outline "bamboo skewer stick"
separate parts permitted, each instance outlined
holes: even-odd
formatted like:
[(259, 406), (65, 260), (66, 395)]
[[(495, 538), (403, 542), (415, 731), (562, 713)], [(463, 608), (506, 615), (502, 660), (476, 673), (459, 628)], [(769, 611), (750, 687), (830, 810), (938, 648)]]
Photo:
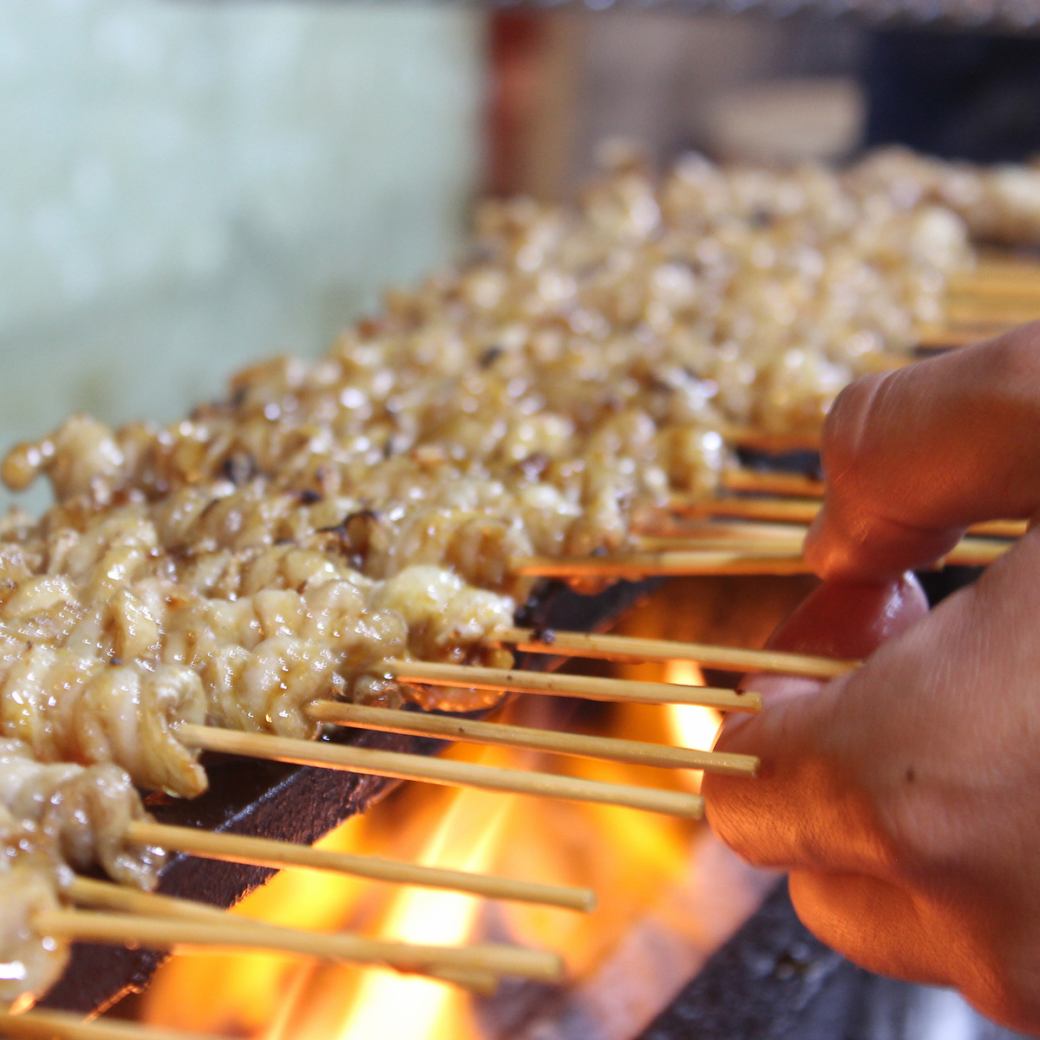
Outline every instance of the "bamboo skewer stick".
[(570, 733), (438, 715), (430, 715), (328, 701), (316, 701), (310, 708), (311, 717), (323, 722), (381, 731), (445, 737), (449, 739), (522, 748), (561, 754), (660, 767), (691, 769), (733, 775), (754, 776), (758, 767), (758, 759), (751, 755), (730, 754), (623, 739)]
[(406, 972), (425, 973), (445, 967), (473, 970), (553, 982), (560, 980), (564, 971), (559, 957), (549, 952), (499, 944), (482, 944), (465, 947), (418, 944), (341, 934), (333, 936), (262, 927), (252, 922), (179, 920), (76, 910), (49, 910), (36, 913), (32, 925), (41, 935), (68, 940), (137, 945), (155, 949), (219, 947), (293, 953), (339, 961), (380, 964)]
[(1040, 278), (1035, 277), (1031, 279), (1017, 279), (1007, 280), (989, 277), (968, 279), (964, 278), (951, 282), (948, 291), (948, 300), (973, 305), (984, 302), (1005, 303), (1017, 308), (1040, 302)]
[(197, 828), (180, 827), (146, 821), (136, 821), (129, 824), (125, 833), (125, 840), (140, 845), (153, 845), (206, 858), (277, 868), (296, 867), (321, 870), (393, 883), (416, 885), (468, 893), (488, 898), (539, 904), (577, 910), (589, 910), (595, 906), (595, 895), (590, 889), (546, 884), (445, 868), (406, 863), (257, 837), (213, 832)]
[(824, 481), (802, 474), (740, 468), (732, 468), (724, 471), (721, 478), (722, 486), (727, 490), (737, 492), (754, 492), (762, 494), (808, 498), (821, 498), (824, 491)]
[[(774, 537), (784, 537), (807, 529), (808, 524), (783, 519), (747, 521), (734, 517), (732, 522), (705, 519), (692, 525), (667, 525), (660, 529), (661, 533), (640, 536), (640, 542), (661, 546), (678, 543), (685, 539), (699, 539), (718, 549), (743, 540), (750, 545), (756, 544), (753, 539), (761, 538), (767, 541)], [(978, 548), (979, 539), (1017, 539), (1026, 534), (1029, 528), (1029, 521), (1002, 519), (975, 523), (966, 528), (970, 535), (959, 544)], [(769, 513), (764, 507), (760, 512)]]
[(915, 336), (915, 348), (919, 351), (928, 352), (955, 349), (987, 341), (1014, 326), (971, 325), (953, 329), (942, 327), (924, 327), (918, 330)]
[(820, 499), (796, 498), (733, 498), (674, 500), (669, 504), (671, 510), (686, 516), (701, 517), (722, 517), (799, 524), (803, 525), (811, 523), (821, 509)]
[(81, 1016), (65, 1012), (45, 1010), (33, 1010), (27, 1013), (16, 1015), (0, 1012), (0, 1036), (14, 1040), (221, 1040), (212, 1034), (188, 1033), (157, 1027), (110, 1020), (98, 1021), (84, 1021)]
[[(143, 891), (114, 883), (74, 875), (61, 886), (65, 894), (79, 906), (120, 912), (152, 918), (171, 918), (211, 923), (230, 921), (228, 913), (216, 907), (191, 900)], [(254, 926), (261, 934), (270, 935), (275, 943), (286, 934), (294, 935), (302, 942), (320, 935), (323, 957), (338, 959), (340, 945), (345, 959), (352, 959), (353, 937), (347, 935), (345, 943), (339, 944), (337, 934), (314, 933), (245, 918), (234, 918), (238, 923)], [(447, 968), (431, 968), (430, 973), (433, 977), (461, 986), (483, 995), (489, 995), (497, 989), (498, 977), (492, 973), (457, 967)]]
[(790, 652), (729, 647), (699, 643), (614, 635), (554, 630), (542, 633), (531, 628), (511, 628), (494, 633), (497, 642), (514, 645), (517, 650), (535, 653), (572, 656), (605, 660), (691, 660), (705, 666), (731, 671), (777, 673), (824, 679), (834, 678), (854, 669), (861, 662)]
[[(800, 552), (785, 552), (784, 545), (777, 541), (772, 544), (757, 539), (747, 541), (742, 552), (734, 542), (727, 542), (725, 550), (720, 550), (715, 542), (708, 542), (705, 548), (667, 548), (651, 551), (622, 553), (599, 557), (533, 557), (514, 561), (514, 572), (523, 575), (564, 578), (573, 577), (592, 577), (634, 580), (650, 576), (712, 576), (767, 575), (784, 576), (810, 574), (811, 570)], [(965, 538), (939, 562), (938, 566), (983, 566), (993, 562), (1012, 547), (1008, 542)]]
[[(805, 537), (804, 529), (765, 536), (758, 535), (740, 540), (733, 538), (725, 542), (727, 551), (742, 551), (753, 556), (784, 558), (793, 553), (802, 553)], [(980, 566), (989, 564), (1009, 550), (1011, 546), (1005, 541), (995, 541), (979, 538), (965, 537), (942, 560), (943, 564), (966, 566)], [(699, 538), (695, 533), (690, 536), (661, 538), (643, 537), (637, 540), (637, 550), (668, 552), (679, 550), (693, 552), (718, 551), (719, 541), (713, 538)]]
[(1031, 277), (1004, 278), (992, 274), (982, 275), (974, 271), (971, 275), (964, 274), (953, 276), (948, 284), (947, 293), (950, 300), (975, 302), (980, 301), (1006, 301), (1014, 305), (1022, 306), (1040, 301), (1040, 276), (1034, 273)]
[[(754, 493), (762, 495), (778, 496), (783, 500), (789, 498), (802, 499), (822, 499), (825, 488), (824, 482), (801, 474), (772, 472), (764, 470), (733, 468), (722, 473), (722, 486), (729, 491)], [(1017, 537), (1025, 533), (1028, 528), (1027, 520), (1008, 520), (1002, 519), (974, 523), (967, 529), (974, 534), (1001, 537)], [(729, 507), (731, 502), (747, 502), (749, 499), (726, 499), (720, 498), (712, 501), (718, 502), (724, 509)], [(720, 511), (712, 515), (726, 515)]]
[(425, 756), (309, 741), (187, 724), (178, 726), (178, 734), (185, 744), (198, 749), (407, 780), (418, 780), (449, 786), (468, 786), (488, 790), (599, 803), (699, 819), (703, 812), (703, 800), (700, 796), (679, 792), (432, 758)]
[(973, 267), (957, 272), (951, 276), (951, 281), (955, 284), (962, 281), (995, 280), (1002, 282), (1019, 281), (1034, 284), (1040, 282), (1040, 258), (1033, 255), (1025, 256), (1010, 254), (1002, 251), (986, 250), (978, 259)]
[(591, 577), (614, 580), (620, 579), (635, 580), (653, 576), (785, 576), (810, 574), (810, 570), (800, 554), (754, 556), (740, 551), (711, 551), (631, 552), (599, 557), (530, 557), (513, 561), (513, 573), (526, 576), (569, 578)]
[(783, 557), (802, 553), (807, 529), (803, 527), (766, 534), (757, 532), (752, 535), (741, 536), (733, 532), (723, 541), (713, 536), (703, 536), (696, 531), (665, 536), (638, 536), (633, 540), (634, 551), (648, 553), (677, 551), (742, 553), (755, 556)]
[[(725, 517), (735, 519), (758, 520), (780, 524), (804, 525), (811, 523), (821, 508), (821, 501), (804, 498), (734, 498), (675, 500), (670, 505), (671, 510), (693, 517)], [(1017, 538), (1027, 532), (1028, 521), (1013, 519), (998, 519), (972, 524), (968, 529), (972, 535), (1000, 538)], [(715, 528), (714, 534), (737, 532), (741, 528), (735, 526)], [(711, 529), (690, 531), (693, 536), (706, 536), (712, 533)], [(746, 485), (750, 485), (751, 479), (741, 478)], [(763, 533), (750, 529), (748, 534)], [(778, 528), (769, 533), (780, 533)]]
[(688, 704), (714, 707), (723, 710), (754, 712), (762, 708), (759, 694), (712, 687), (688, 686), (668, 683), (613, 679), (450, 664), (435, 662), (401, 661), (385, 661), (388, 672), (400, 681), (421, 683), (430, 685), (570, 696), (586, 699), (658, 704)]
[(953, 327), (991, 324), (995, 326), (1015, 326), (1034, 321), (1040, 314), (1040, 305), (1035, 301), (1027, 300), (1023, 302), (1001, 298), (976, 297), (969, 299), (952, 299), (947, 301), (943, 318), (945, 323)]

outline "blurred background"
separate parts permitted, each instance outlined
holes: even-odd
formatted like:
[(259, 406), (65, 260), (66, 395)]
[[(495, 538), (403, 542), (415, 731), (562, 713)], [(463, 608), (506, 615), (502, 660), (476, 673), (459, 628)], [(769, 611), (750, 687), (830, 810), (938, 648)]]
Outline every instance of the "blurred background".
[(565, 198), (585, 176), (602, 141), (620, 136), (639, 143), (660, 163), (691, 147), (724, 159), (841, 161), (871, 143), (901, 140), (941, 154), (981, 158), (1023, 158), (1040, 145), (1040, 44), (1029, 38), (871, 30), (861, 24), (661, 12), (489, 11), (479, 5), (137, 0), (9, 0), (0, 9), (0, 357), (0, 444), (41, 434), (72, 410), (86, 409), (116, 423), (136, 416), (171, 420), (195, 402), (220, 395), (226, 374), (251, 359), (284, 350), (315, 354), (348, 321), (377, 304), (380, 287), (412, 281), (452, 256), (463, 237), (472, 203), (481, 192), (523, 192)]

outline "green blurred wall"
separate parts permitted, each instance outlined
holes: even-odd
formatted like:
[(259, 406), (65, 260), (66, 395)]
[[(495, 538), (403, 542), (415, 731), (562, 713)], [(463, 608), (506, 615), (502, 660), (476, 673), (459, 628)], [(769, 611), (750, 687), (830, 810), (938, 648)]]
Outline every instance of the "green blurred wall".
[(249, 359), (284, 349), (313, 353), (387, 285), (410, 280), (447, 258), (457, 245), (477, 175), (482, 84), (481, 22), (475, 13), (406, 4), (356, 6), (291, 2), (181, 3), (152, 0), (4, 0), (0, 16), (0, 444), (40, 434), (73, 409), (89, 409), (114, 422), (136, 417), (173, 418), (195, 401), (217, 395), (228, 372)]

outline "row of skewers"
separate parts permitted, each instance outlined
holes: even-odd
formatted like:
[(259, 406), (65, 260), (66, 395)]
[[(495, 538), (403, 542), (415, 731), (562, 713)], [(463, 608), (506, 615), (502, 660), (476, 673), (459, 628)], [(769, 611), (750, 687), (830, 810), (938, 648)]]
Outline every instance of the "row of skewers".
[[(800, 532), (717, 519), (736, 502), (715, 492), (754, 477), (730, 469), (733, 446), (810, 447), (828, 401), (851, 375), (910, 361), (914, 346), (949, 345), (995, 331), (1031, 310), (1038, 278), (1026, 265), (974, 259), (963, 219), (1000, 237), (1040, 230), (1029, 191), (1008, 192), (999, 174), (885, 166), (881, 159), (845, 177), (814, 170), (778, 175), (685, 164), (658, 190), (637, 162), (623, 161), (589, 192), (578, 215), (511, 202), (484, 212), (475, 257), (461, 270), (389, 299), (385, 315), (359, 326), (315, 366), (280, 359), (239, 375), (229, 397), (166, 429), (137, 424), (115, 431), (82, 416), (7, 456), (3, 478), (18, 488), (45, 472), (58, 500), (39, 522), (14, 514), (0, 530), (0, 730), (5, 735), (0, 805), (6, 840), (0, 882), (9, 892), (0, 996), (23, 1005), (59, 973), (68, 941), (249, 945), (386, 964), (484, 990), (503, 974), (555, 979), (563, 969), (554, 955), (512, 947), (428, 948), (225, 923), (213, 910), (141, 891), (154, 885), (164, 849), (253, 863), (341, 870), (384, 881), (433, 885), (581, 910), (593, 901), (586, 890), (340, 856), (277, 842), (161, 826), (149, 818), (136, 787), (193, 796), (207, 783), (197, 755), (206, 751), (438, 783), (594, 801), (695, 817), (703, 807), (698, 795), (460, 763), (313, 740), (330, 727), (351, 726), (753, 776), (756, 763), (746, 758), (403, 711), (407, 707), (488, 707), (506, 691), (758, 710), (754, 692), (515, 671), (511, 649), (555, 655), (689, 658), (731, 670), (778, 670), (827, 678), (855, 664), (563, 632), (516, 630), (513, 611), (545, 577), (565, 577), (587, 588), (623, 577), (691, 573), (801, 573)], [(965, 539), (956, 560), (983, 564), (1003, 551), (1010, 527)], [(80, 1035), (30, 1012), (2, 1026), (13, 1035)], [(947, 182), (961, 175), (977, 188), (974, 206)], [(100, 866), (120, 885), (84, 876)]]
[[(552, 982), (560, 979), (563, 965), (555, 955), (509, 946), (435, 947), (341, 935), (330, 936), (242, 921), (231, 923), (215, 908), (87, 877), (63, 869), (58, 876), (63, 897), (83, 910), (38, 907), (25, 924), (58, 944), (75, 939), (170, 948), (217, 946), (274, 950), (331, 960), (379, 964), (487, 992), (503, 974)], [(126, 825), (124, 844), (167, 848), (238, 862), (329, 870), (386, 882), (423, 885), (580, 911), (594, 907), (595, 895), (588, 890), (414, 865), (236, 835), (217, 834), (139, 820)], [(439, 715), (330, 703), (329, 718), (347, 725), (666, 767), (716, 770), (734, 775), (752, 775), (758, 765), (752, 757), (694, 750), (616, 738), (595, 737)], [(736, 670), (750, 669), (822, 676), (842, 674), (856, 663), (795, 654), (582, 633), (515, 630), (501, 633), (501, 638), (552, 655), (563, 653), (599, 659), (673, 659), (692, 656), (705, 665)], [(689, 816), (700, 813), (699, 797), (553, 776), (456, 763), (432, 763), (421, 757), (374, 751), (376, 773), (554, 797), (586, 799)], [(754, 711), (760, 703), (754, 693), (582, 677), (516, 672), (507, 681), (510, 690), (665, 703), (729, 702)], [(162, 1031), (133, 1033), (124, 1025), (98, 1025), (96, 1031), (66, 1031), (71, 1022), (51, 1013), (30, 1013), (3, 1021), (12, 1036), (35, 1036), (45, 1026), (58, 1036), (166, 1036)], [(321, 753), (359, 750), (318, 744), (307, 758), (324, 767), (339, 768), (336, 754), (326, 763)], [(418, 766), (418, 774), (397, 771), (402, 760)], [(424, 776), (428, 764), (447, 766)], [(299, 761), (294, 752), (279, 759)]]

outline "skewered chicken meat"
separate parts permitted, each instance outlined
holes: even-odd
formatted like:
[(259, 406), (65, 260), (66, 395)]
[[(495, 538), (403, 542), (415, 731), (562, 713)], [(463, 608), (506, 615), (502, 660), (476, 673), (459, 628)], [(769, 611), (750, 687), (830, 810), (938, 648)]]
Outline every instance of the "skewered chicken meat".
[(0, 809), (9, 821), (17, 821), (21, 828), (29, 827), (35, 842), (55, 849), (63, 861), (78, 871), (101, 865), (113, 879), (143, 888), (154, 888), (163, 856), (158, 850), (145, 846), (130, 846), (123, 840), (128, 823), (148, 817), (127, 773), (112, 764), (84, 767), (69, 763), (40, 764), (32, 756), (29, 747), (16, 740), (0, 739)]
[(59, 979), (68, 960), (68, 944), (39, 933), (33, 920), (38, 913), (59, 908), (53, 864), (42, 854), (10, 846), (0, 857), (0, 1006), (16, 1010), (25, 1008)]
[(1040, 240), (1040, 172), (1023, 168), (986, 171), (885, 153), (843, 173), (812, 166), (783, 171), (717, 166), (693, 156), (657, 183), (637, 159), (619, 156), (571, 208), (514, 199), (481, 207), (473, 247), (463, 262), (408, 292), (389, 293), (382, 315), (360, 322), (314, 363), (281, 357), (240, 372), (226, 397), (167, 427), (137, 422), (114, 430), (94, 418), (75, 415), (47, 437), (17, 446), (3, 461), (3, 479), (15, 489), (46, 475), (56, 501), (37, 521), (14, 513), (0, 524), (0, 737), (0, 831), (9, 836), (0, 866), (0, 995), (9, 1002), (45, 988), (61, 969), (65, 948), (35, 934), (33, 915), (55, 903), (54, 864), (100, 865), (118, 879), (147, 886), (155, 876), (156, 853), (123, 847), (121, 835), (144, 812), (131, 783), (191, 797), (205, 788), (206, 774), (177, 736), (178, 724), (204, 722), (301, 738), (317, 734), (305, 708), (316, 697), (390, 701), (420, 694), (386, 680), (379, 663), (390, 656), (508, 664), (487, 636), (509, 623), (532, 583), (511, 573), (513, 557), (596, 553), (626, 546), (637, 514), (665, 506), (674, 495), (711, 495), (729, 459), (734, 428), (784, 433), (816, 431), (836, 393), (854, 376), (907, 357), (919, 326), (941, 321), (948, 279), (974, 262), (969, 233), (1004, 240)]

